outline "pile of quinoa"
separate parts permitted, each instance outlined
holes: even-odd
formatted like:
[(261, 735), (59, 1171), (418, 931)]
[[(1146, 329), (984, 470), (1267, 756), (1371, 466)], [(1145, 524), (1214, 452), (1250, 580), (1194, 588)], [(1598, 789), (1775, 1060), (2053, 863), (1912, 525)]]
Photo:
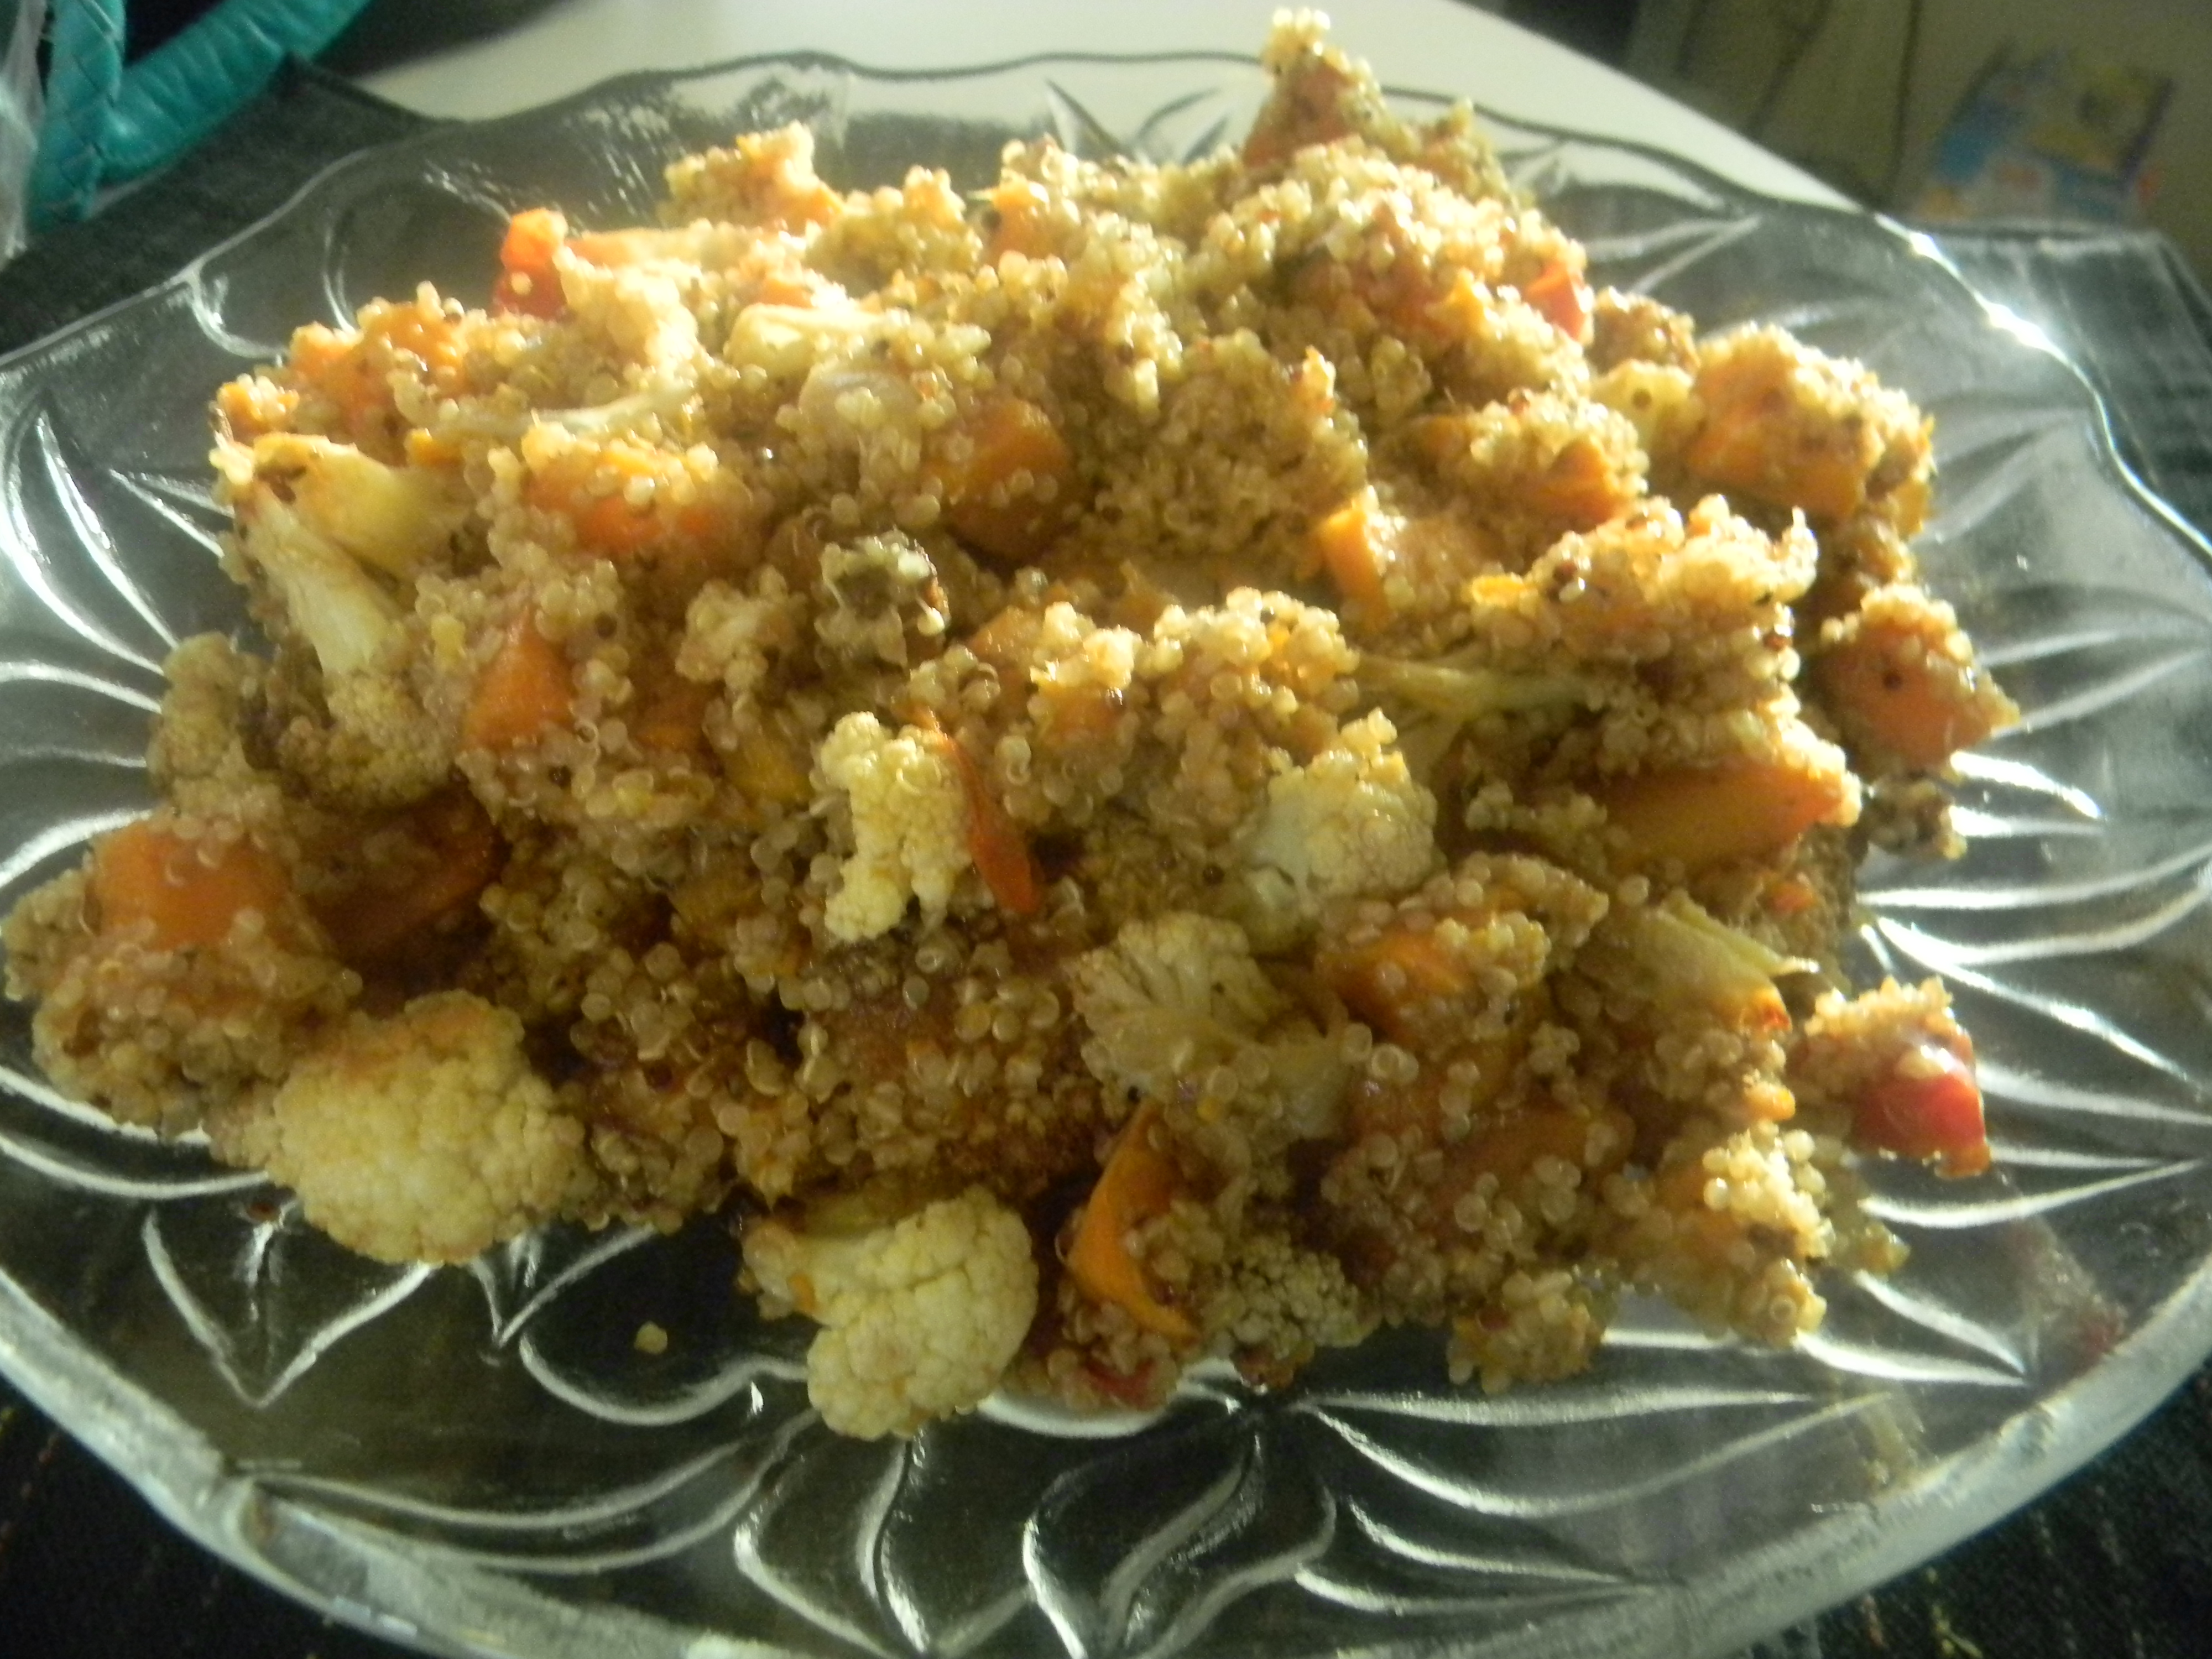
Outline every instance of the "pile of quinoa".
[(1268, 1386), (1389, 1322), (1444, 1327), (1451, 1374), (1494, 1389), (1585, 1368), (1624, 1289), (1661, 1291), (1711, 1327), (1783, 1345), (1820, 1322), (1821, 1269), (1891, 1267), (1901, 1248), (1857, 1206), (1856, 1156), (1911, 1156), (1967, 1176), (1988, 1163), (1969, 1044), (1937, 984), (1851, 989), (1837, 963), (1865, 848), (1947, 854), (1948, 761), (2013, 718), (1910, 551), (1930, 491), (1929, 425), (1903, 395), (1769, 327), (1711, 336), (1650, 298), (1589, 287), (1583, 251), (1510, 185), (1465, 111), (1410, 125), (1304, 14), (1279, 19), (1263, 57), (1276, 89), (1243, 148), (1187, 165), (1083, 161), (1042, 141), (1009, 146), (999, 185), (971, 201), (925, 168), (897, 187), (840, 193), (817, 179), (805, 129), (757, 134), (673, 166), (659, 228), (584, 231), (546, 210), (516, 216), (487, 306), (420, 292), (295, 336), (287, 361), (222, 389), (214, 463), (259, 637), (182, 645), (150, 755), (161, 805), (20, 904), (5, 926), (9, 994), (34, 1000), (38, 1057), (60, 1087), (293, 1185), (316, 1224), (380, 1257), (458, 1261), (542, 1223), (737, 1225), (762, 1308), (821, 1320), (811, 1382), (833, 1425), (902, 1433), (1009, 1383), (1083, 1405), (1152, 1406), (1211, 1355)]

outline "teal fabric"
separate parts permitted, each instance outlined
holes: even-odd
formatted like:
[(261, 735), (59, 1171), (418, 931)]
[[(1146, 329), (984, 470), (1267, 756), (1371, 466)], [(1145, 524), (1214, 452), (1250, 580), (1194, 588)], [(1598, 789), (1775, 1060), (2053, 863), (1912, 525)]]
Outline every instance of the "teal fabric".
[(28, 198), (33, 225), (82, 216), (99, 188), (102, 173), (101, 153), (107, 123), (119, 97), (123, 82), (124, 0), (57, 0), (50, 22), (50, 63), (46, 88), (46, 110), (32, 172)]
[(226, 0), (191, 27), (128, 69), (123, 63), (125, 0), (54, 0), (46, 114), (33, 170), (30, 199), (34, 228), (84, 216), (100, 188), (149, 173), (200, 141), (262, 89), (288, 57), (313, 58), (361, 11), (368, 0)]

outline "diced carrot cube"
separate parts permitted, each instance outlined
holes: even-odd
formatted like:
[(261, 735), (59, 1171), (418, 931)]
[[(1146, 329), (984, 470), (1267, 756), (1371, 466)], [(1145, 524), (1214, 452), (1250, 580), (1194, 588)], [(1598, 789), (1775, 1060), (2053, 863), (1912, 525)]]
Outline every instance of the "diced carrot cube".
[(241, 442), (249, 442), (273, 428), (264, 417), (270, 413), (288, 421), (298, 403), (298, 392), (287, 389), (271, 396), (266, 392), (258, 392), (241, 380), (232, 380), (218, 390), (215, 404), (230, 436)]
[(535, 208), (513, 216), (499, 252), (502, 273), (494, 286), (492, 309), (550, 319), (560, 314), (566, 304), (553, 260), (566, 238), (567, 223), (560, 213)]
[(1565, 258), (1553, 261), (1521, 290), (1523, 300), (1563, 332), (1579, 342), (1588, 343), (1595, 300), (1580, 270)]
[(1996, 728), (1992, 709), (2002, 703), (1977, 696), (1974, 682), (1954, 665), (1931, 658), (1925, 650), (1897, 650), (1892, 638), (1870, 632), (1858, 634), (1820, 654), (1813, 664), (1815, 684), (1852, 737), (1868, 739), (1916, 769), (1935, 770), (1946, 765), (1954, 753), (1984, 741)]
[(998, 220), (988, 248), (988, 258), (994, 263), (1009, 252), (1036, 258), (1049, 252), (1043, 222), (1048, 199), (1042, 186), (1029, 180), (1007, 177), (990, 191), (988, 199)]
[(287, 872), (272, 854), (246, 840), (224, 842), (210, 860), (201, 845), (143, 819), (106, 836), (94, 849), (89, 891), (101, 932), (150, 923), (150, 945), (170, 951), (216, 946), (227, 938), (237, 917), (248, 911), (258, 912), (271, 927), (281, 927), (294, 894)]
[(1466, 964), (1449, 952), (1433, 929), (1394, 927), (1357, 944), (1325, 948), (1316, 957), (1316, 969), (1322, 980), (1359, 1018), (1394, 1042), (1419, 1048), (1426, 1024), (1417, 1017), (1420, 1006), (1465, 996), (1475, 988)]
[(471, 748), (507, 749), (530, 743), (569, 719), (573, 703), (573, 689), (568, 665), (562, 649), (538, 631), (533, 613), (526, 611), (513, 623), (478, 680), (463, 724), (463, 742)]
[(1775, 762), (1746, 759), (1711, 766), (1663, 769), (1616, 780), (1595, 793), (1613, 823), (1627, 833), (1632, 855), (1640, 864), (1675, 860), (1694, 871), (1736, 858), (1760, 857), (1779, 851), (1817, 823), (1837, 821), (1847, 805), (1844, 778), (1807, 772)]
[(1387, 621), (1390, 611), (1384, 583), (1394, 556), (1381, 533), (1382, 526), (1371, 492), (1364, 492), (1316, 524), (1310, 534), (1313, 551), (1346, 601), (1347, 614), (1355, 621), (1372, 624)]
[(1616, 1152), (1613, 1162), (1625, 1156), (1634, 1138), (1634, 1122), (1625, 1113), (1609, 1110), (1595, 1116), (1549, 1104), (1498, 1121), (1478, 1131), (1462, 1156), (1473, 1176), (1494, 1175), (1502, 1186), (1510, 1186), (1526, 1175), (1540, 1158), (1551, 1156), (1582, 1170), (1589, 1165), (1591, 1131), (1601, 1127)]
[(1590, 530), (1617, 516), (1632, 503), (1620, 488), (1621, 481), (1598, 446), (1586, 439), (1577, 438), (1564, 447), (1542, 473), (1530, 482), (1526, 498), (1539, 513), (1565, 520), (1578, 530)]
[(1868, 1089), (1855, 1105), (1853, 1133), (1860, 1143), (1910, 1158), (1935, 1161), (1941, 1175), (1957, 1177), (1980, 1174), (1989, 1168), (1992, 1158), (1986, 1135), (1982, 1097), (1970, 1058), (1942, 1043), (1924, 1042), (1908, 1049), (1891, 1073)]

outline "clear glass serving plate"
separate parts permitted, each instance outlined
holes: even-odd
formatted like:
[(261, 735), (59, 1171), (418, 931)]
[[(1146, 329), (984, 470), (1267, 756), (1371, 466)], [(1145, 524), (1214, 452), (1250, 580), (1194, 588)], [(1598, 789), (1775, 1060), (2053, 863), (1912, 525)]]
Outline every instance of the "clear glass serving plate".
[[(732, 1246), (712, 1223), (674, 1237), (548, 1231), (460, 1270), (391, 1269), (349, 1256), (304, 1227), (284, 1194), (185, 1146), (120, 1133), (41, 1084), (18, 1008), (0, 1026), (0, 1367), (209, 1547), (345, 1619), (442, 1651), (586, 1659), (752, 1654), (1129, 1655), (1692, 1655), (1724, 1650), (1911, 1565), (2037, 1492), (2135, 1422), (2212, 1346), (2212, 592), (2203, 547), (2124, 475), (2085, 383), (2028, 325), (1967, 292), (1930, 244), (1871, 218), (1757, 199), (1668, 155), (1498, 122), (1515, 171), (1589, 247), (1601, 279), (1649, 290), (1714, 326), (1769, 319), (1869, 364), (1936, 416), (1942, 484), (1920, 554), (2025, 710), (2023, 722), (1963, 765), (1957, 865), (1869, 868), (1862, 968), (1946, 975), (1979, 1046), (2001, 1174), (1954, 1184), (1891, 1164), (1873, 1170), (1881, 1212), (1914, 1250), (1893, 1280), (1833, 1280), (1826, 1328), (1789, 1354), (1709, 1340), (1659, 1308), (1633, 1304), (1587, 1376), (1498, 1398), (1449, 1388), (1434, 1340), (1403, 1333), (1328, 1361), (1278, 1395), (1202, 1377), (1157, 1419), (1071, 1420), (1007, 1403), (904, 1443), (854, 1443), (822, 1429), (799, 1382), (803, 1328), (760, 1326), (732, 1297)], [(216, 562), (204, 405), (218, 381), (279, 352), (292, 326), (432, 279), (448, 294), (484, 295), (505, 211), (550, 201), (586, 226), (647, 215), (665, 160), (741, 129), (805, 119), (840, 183), (883, 182), (925, 161), (981, 183), (1006, 135), (1048, 131), (1087, 154), (1195, 155), (1241, 133), (1263, 89), (1249, 63), (1069, 58), (924, 76), (801, 58), (613, 83), (558, 106), (358, 157), (171, 283), (0, 364), (0, 902), (9, 902), (149, 799), (140, 758), (171, 643), (242, 619)], [(642, 1320), (671, 1333), (665, 1355), (633, 1346)]]

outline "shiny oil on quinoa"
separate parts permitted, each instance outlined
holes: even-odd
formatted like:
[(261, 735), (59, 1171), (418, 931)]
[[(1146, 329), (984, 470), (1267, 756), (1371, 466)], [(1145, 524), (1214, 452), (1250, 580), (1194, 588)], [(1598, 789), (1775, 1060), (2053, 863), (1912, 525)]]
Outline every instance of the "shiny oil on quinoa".
[(1855, 1159), (1897, 1155), (1971, 1176), (1989, 1161), (1969, 1044), (1936, 984), (1852, 989), (1838, 963), (1864, 848), (1946, 854), (1948, 761), (2013, 718), (1910, 551), (1930, 491), (1929, 423), (1903, 395), (1769, 327), (1709, 336), (1650, 297), (1590, 289), (1583, 250), (1511, 187), (1464, 112), (1411, 125), (1306, 15), (1280, 19), (1264, 54), (1275, 91), (1241, 149), (1184, 166), (1080, 161), (1044, 141), (1010, 146), (999, 184), (974, 200), (922, 168), (891, 189), (831, 190), (798, 127), (675, 164), (659, 227), (587, 231), (544, 209), (514, 218), (487, 305), (421, 292), (296, 334), (286, 362), (222, 388), (214, 461), (258, 638), (183, 644), (150, 753), (161, 804), (20, 904), (6, 925), (9, 992), (34, 1001), (37, 1054), (58, 1086), (292, 1186), (311, 1222), (372, 1256), (455, 1262), (542, 1223), (736, 1225), (760, 1308), (817, 1321), (809, 1390), (833, 1427), (902, 1434), (1011, 1385), (1085, 1406), (1152, 1406), (1210, 1356), (1269, 1386), (1387, 1322), (1443, 1327), (1452, 1376), (1495, 1389), (1585, 1368), (1623, 1291), (1659, 1291), (1714, 1328), (1784, 1345), (1821, 1320), (1820, 1270), (1892, 1266), (1901, 1249), (1856, 1202)]

